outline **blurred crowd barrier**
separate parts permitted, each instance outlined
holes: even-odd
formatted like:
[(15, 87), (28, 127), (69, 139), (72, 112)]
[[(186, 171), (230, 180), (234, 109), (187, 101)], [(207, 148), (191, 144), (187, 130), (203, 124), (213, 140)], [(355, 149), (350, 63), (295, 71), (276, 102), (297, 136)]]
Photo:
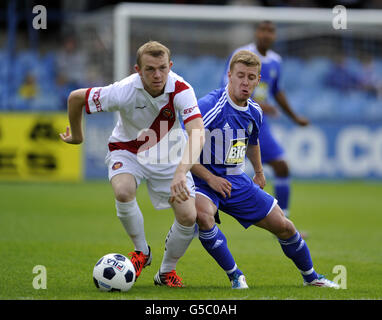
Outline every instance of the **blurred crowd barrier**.
[[(294, 109), (312, 119), (324, 119), (369, 120), (382, 119), (382, 59), (371, 59), (363, 61), (353, 58), (343, 58), (341, 64), (324, 57), (316, 57), (308, 59), (287, 56), (283, 58), (282, 84)], [(68, 80), (64, 79), (57, 66), (57, 56), (51, 53), (40, 57), (32, 52), (21, 52), (9, 63), (0, 52), (0, 70), (1, 82), (7, 85), (0, 86), (0, 111), (21, 111), (25, 112), (38, 111), (65, 111), (67, 98), (71, 90), (81, 87), (86, 87), (94, 85), (108, 85), (100, 80), (96, 83), (81, 78)], [(201, 97), (220, 85), (224, 70), (225, 60), (212, 56), (191, 57), (183, 55), (173, 56), (174, 64), (173, 70), (181, 75), (192, 84), (198, 97)], [(4, 71), (7, 67), (12, 69), (12, 81), (7, 81)]]

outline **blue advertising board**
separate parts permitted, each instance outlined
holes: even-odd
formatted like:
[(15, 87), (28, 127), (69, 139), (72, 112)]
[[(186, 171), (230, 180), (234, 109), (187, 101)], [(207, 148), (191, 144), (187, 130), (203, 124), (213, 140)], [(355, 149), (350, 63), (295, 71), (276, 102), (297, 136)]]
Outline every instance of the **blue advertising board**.
[[(313, 122), (309, 127), (299, 127), (286, 120), (271, 120), (272, 131), (285, 149), (292, 176), (303, 179), (382, 179), (382, 123), (374, 122), (319, 121)], [(85, 155), (85, 178), (90, 179), (107, 179), (107, 170), (104, 160), (107, 150), (107, 143), (114, 126), (115, 120), (113, 113), (102, 113), (86, 116)]]
[(292, 176), (303, 178), (343, 178), (382, 179), (382, 123), (374, 122), (353, 122), (327, 121), (313, 122), (310, 126), (302, 128), (285, 121), (272, 122), (272, 130), (283, 146), (286, 153), (286, 158), (289, 162)]

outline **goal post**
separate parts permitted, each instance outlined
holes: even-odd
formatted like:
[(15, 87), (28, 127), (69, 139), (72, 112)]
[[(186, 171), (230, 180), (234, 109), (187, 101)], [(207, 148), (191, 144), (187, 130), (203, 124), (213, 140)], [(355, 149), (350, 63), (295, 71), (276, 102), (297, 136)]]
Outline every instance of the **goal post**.
[[(210, 5), (186, 5), (126, 3), (115, 5), (114, 12), (114, 31), (115, 35), (114, 48), (114, 76), (115, 80), (121, 79), (127, 76), (129, 68), (131, 50), (130, 46), (131, 24), (133, 18), (168, 21), (175, 20), (187, 21), (230, 22), (235, 22), (240, 23), (245, 22), (254, 23), (263, 20), (271, 20), (277, 23), (300, 23), (318, 26), (323, 24), (327, 27), (331, 27), (334, 31), (341, 32), (341, 30), (334, 30), (332, 25), (335, 14), (332, 8), (289, 8), (267, 7), (245, 6), (234, 6), (228, 5), (224, 6)], [(372, 10), (346, 9), (347, 21), (347, 27), (351, 30), (360, 26), (382, 26), (382, 10)]]

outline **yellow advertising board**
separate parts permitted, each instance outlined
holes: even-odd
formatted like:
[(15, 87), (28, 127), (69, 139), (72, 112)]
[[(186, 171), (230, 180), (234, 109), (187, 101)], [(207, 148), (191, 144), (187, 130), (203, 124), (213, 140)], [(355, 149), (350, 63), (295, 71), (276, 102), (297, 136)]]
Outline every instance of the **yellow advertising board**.
[(68, 121), (67, 114), (61, 113), (0, 113), (0, 180), (43, 181), (77, 181), (82, 179), (82, 149), (81, 145), (70, 145), (63, 142), (59, 137), (59, 133), (65, 132)]

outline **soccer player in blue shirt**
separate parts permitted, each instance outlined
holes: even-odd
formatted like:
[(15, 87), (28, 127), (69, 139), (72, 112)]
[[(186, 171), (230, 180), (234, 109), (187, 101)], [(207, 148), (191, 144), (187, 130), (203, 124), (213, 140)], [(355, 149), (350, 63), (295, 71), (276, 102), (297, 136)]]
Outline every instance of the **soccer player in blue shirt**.
[[(261, 156), (263, 163), (270, 165), (275, 175), (274, 184), (274, 193), (282, 210), (287, 217), (289, 217), (290, 179), (289, 167), (284, 157), (284, 151), (282, 147), (273, 136), (268, 123), (268, 115), (273, 116), (277, 115), (277, 109), (270, 104), (269, 99), (272, 95), (277, 103), (294, 122), (301, 126), (306, 126), (310, 123), (308, 120), (295, 114), (289, 104), (285, 94), (280, 87), (281, 63), (281, 57), (276, 53), (270, 49), (276, 38), (276, 32), (275, 25), (270, 21), (263, 21), (257, 26), (255, 34), (255, 43), (251, 43), (237, 49), (235, 52), (243, 49), (251, 51), (260, 57), (262, 64), (261, 77), (261, 81), (254, 92), (252, 97), (260, 106), (264, 112), (262, 128), (260, 129), (259, 139), (261, 146)], [(227, 75), (230, 58), (228, 59), (223, 81), (224, 86), (228, 80)]]
[[(300, 271), (304, 280), (304, 285), (309, 285), (338, 288), (338, 285), (315, 272), (308, 247), (291, 221), (285, 216), (276, 199), (263, 190), (266, 182), (263, 172), (258, 138), (263, 116), (260, 106), (249, 98), (260, 80), (261, 61), (255, 54), (247, 50), (241, 50), (232, 57), (228, 74), (228, 86), (215, 90), (197, 101), (203, 118), (206, 132), (206, 141), (201, 154), (199, 164), (194, 165), (191, 170), (196, 187), (196, 198), (197, 220), (199, 228), (199, 238), (203, 246), (227, 274), (233, 289), (243, 289), (248, 288), (245, 277), (236, 264), (234, 259), (227, 246), (227, 239), (215, 223), (214, 215), (220, 209), (235, 218), (244, 228), (254, 225), (269, 231), (277, 237), (285, 255), (291, 259)], [(252, 180), (242, 169), (244, 162), (246, 155), (254, 167), (255, 175)]]

